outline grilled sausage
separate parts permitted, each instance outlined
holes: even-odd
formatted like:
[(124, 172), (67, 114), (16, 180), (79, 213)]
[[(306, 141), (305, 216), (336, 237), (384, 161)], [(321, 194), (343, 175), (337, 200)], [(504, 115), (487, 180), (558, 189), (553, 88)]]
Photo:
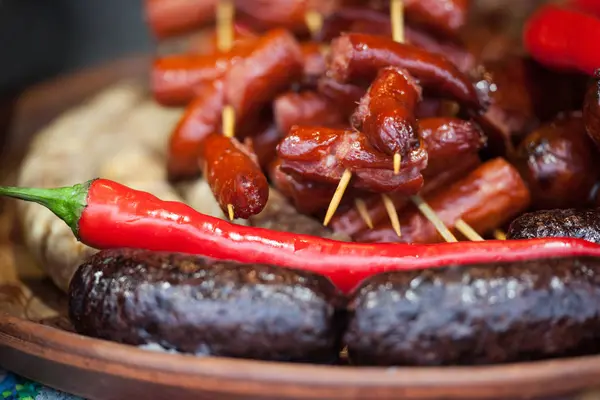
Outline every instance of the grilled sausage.
[(361, 99), (358, 106), (351, 119), (352, 126), (365, 134), (375, 149), (389, 155), (399, 154), (403, 156), (408, 152), (419, 147), (419, 139), (417, 133), (415, 110), (421, 96), (421, 89), (407, 71), (394, 67), (389, 67), (381, 70), (369, 88), (367, 92)]
[(365, 282), (354, 294), (349, 302), (350, 320), (344, 339), (352, 362), (361, 365), (402, 365), (421, 366), (494, 364), (588, 354), (600, 352), (600, 260), (593, 258), (562, 258), (558, 259), (537, 259), (519, 262), (469, 265), (419, 271), (393, 272), (378, 275)]
[(507, 238), (512, 239), (524, 239), (550, 237), (564, 237), (579, 238), (596, 243), (600, 243), (600, 210), (596, 209), (583, 210), (569, 209), (557, 209), (555, 210), (543, 210), (524, 214), (513, 220), (507, 232)]
[(600, 148), (600, 76), (588, 88), (585, 98), (583, 113), (584, 120), (587, 133), (596, 145), (599, 150)]
[(283, 135), (287, 135), (290, 129), (294, 125), (300, 125), (334, 127), (346, 125), (344, 115), (339, 109), (336, 103), (323, 95), (310, 91), (299, 92), (301, 93), (291, 92), (285, 93), (277, 97), (273, 105), (274, 117), (278, 129)]
[(228, 207), (233, 206), (233, 217), (246, 219), (259, 213), (265, 206), (268, 199), (269, 189), (268, 182), (259, 165), (256, 156), (234, 138), (227, 138), (220, 134), (212, 133), (206, 137), (202, 146), (203, 169), (205, 178), (221, 208), (226, 215), (229, 213)]
[(164, 38), (178, 35), (190, 32), (210, 22), (214, 19), (216, 7), (218, 0), (145, 0), (145, 12), (147, 21), (155, 36), (159, 38)]
[(575, 208), (587, 205), (590, 201), (591, 192), (600, 175), (599, 155), (593, 143), (586, 133), (581, 113), (573, 113), (560, 116), (553, 121), (544, 125), (526, 137), (517, 150), (514, 162), (527, 182), (531, 192), (533, 201), (532, 206), (536, 209)]
[(303, 69), (303, 62), (302, 53), (298, 43), (286, 30), (272, 30), (260, 38), (250, 54), (230, 67), (224, 77), (226, 102), (233, 107), (237, 115), (242, 119), (258, 111), (278, 94), (284, 91), (294, 82), (301, 78)]
[[(454, 227), (457, 220), (461, 219), (472, 227), (477, 233), (484, 234), (501, 226), (529, 206), (530, 196), (526, 186), (518, 172), (513, 166), (503, 159), (498, 158), (487, 162), (462, 179), (431, 196), (424, 196), (426, 200), (438, 216), (453, 233), (458, 234)], [(435, 228), (420, 211), (412, 207), (403, 211), (400, 222), (402, 236), (398, 237), (390, 223), (386, 221), (372, 230), (362, 232), (356, 236), (356, 241), (371, 242), (388, 242), (433, 243), (444, 241)]]
[(133, 345), (157, 344), (167, 349), (202, 355), (249, 358), (278, 361), (330, 362), (335, 360), (339, 350), (338, 327), (336, 323), (336, 311), (342, 304), (338, 293), (327, 279), (314, 274), (264, 265), (243, 265), (188, 255), (137, 250), (116, 249), (102, 251), (90, 259), (79, 268), (71, 282), (69, 294), (69, 316), (78, 333)]
[(414, 194), (421, 188), (423, 180), (420, 171), (426, 167), (427, 161), (427, 152), (421, 147), (402, 159), (400, 174), (394, 174), (392, 157), (376, 151), (368, 142), (365, 136), (359, 132), (348, 130), (319, 127), (306, 127), (294, 126), (280, 144), (278, 148), (278, 156), (282, 159), (281, 167), (282, 171), (295, 176), (299, 179), (337, 185), (346, 169), (352, 171), (353, 177), (349, 186), (357, 189), (379, 193), (383, 192), (398, 191), (407, 194)]
[(456, 101), (465, 106), (478, 111), (484, 107), (473, 85), (466, 76), (457, 69), (455, 65), (442, 56), (432, 53), (411, 45), (394, 42), (391, 38), (361, 34), (346, 34), (332, 41), (331, 55), (328, 65), (328, 73), (330, 77), (344, 83), (359, 83), (371, 82), (376, 76), (379, 70), (388, 66), (393, 66), (405, 69), (415, 78), (424, 89), (432, 91), (440, 95)]

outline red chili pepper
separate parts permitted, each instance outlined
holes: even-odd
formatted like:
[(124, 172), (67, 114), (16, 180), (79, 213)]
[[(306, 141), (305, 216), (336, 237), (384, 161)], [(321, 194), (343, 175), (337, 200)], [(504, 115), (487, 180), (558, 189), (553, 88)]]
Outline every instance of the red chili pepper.
[(117, 248), (137, 248), (150, 250), (188, 253), (247, 263), (269, 264), (311, 271), (328, 277), (343, 291), (348, 292), (364, 279), (372, 275), (392, 270), (410, 270), (439, 267), (451, 264), (465, 264), (481, 262), (517, 261), (522, 259), (576, 256), (589, 256), (600, 257), (600, 246), (580, 239), (544, 239), (448, 243), (429, 245), (348, 243), (311, 236), (236, 225), (220, 219), (204, 215), (179, 202), (165, 202), (148, 193), (135, 190), (108, 180), (99, 179), (71, 187), (48, 189), (0, 187), (0, 194), (42, 204), (52, 211), (69, 225), (78, 239), (88, 245), (98, 249)]
[(592, 75), (596, 69), (600, 67), (600, 53), (598, 49), (600, 41), (600, 19), (575, 10), (571, 10), (554, 5), (548, 5), (542, 7), (530, 18), (525, 27), (524, 34), (524, 44), (534, 59), (550, 67), (563, 70), (573, 70)]

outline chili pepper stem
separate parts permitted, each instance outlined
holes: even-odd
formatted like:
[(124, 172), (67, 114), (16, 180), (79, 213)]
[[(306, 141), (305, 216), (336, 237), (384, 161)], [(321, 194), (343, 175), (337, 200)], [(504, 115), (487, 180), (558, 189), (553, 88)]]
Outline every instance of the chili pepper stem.
[(28, 188), (0, 186), (0, 196), (4, 196), (28, 201), (37, 203), (47, 208), (66, 223), (71, 229), (77, 238), (78, 236), (79, 226), (78, 222), (87, 204), (87, 197), (89, 188), (93, 180), (81, 184), (77, 184), (73, 186), (47, 189), (39, 188)]

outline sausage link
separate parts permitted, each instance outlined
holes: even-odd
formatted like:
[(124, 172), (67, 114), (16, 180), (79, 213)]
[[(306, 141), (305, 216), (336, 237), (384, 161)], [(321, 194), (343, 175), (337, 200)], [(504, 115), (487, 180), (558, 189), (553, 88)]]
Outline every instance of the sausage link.
[(145, 0), (145, 14), (149, 25), (156, 37), (162, 39), (187, 33), (192, 31), (214, 20), (218, 0)]
[(301, 78), (303, 70), (303, 62), (302, 53), (298, 43), (291, 34), (283, 30), (273, 30), (261, 37), (249, 55), (230, 66), (224, 78), (227, 103), (231, 105), (241, 119), (260, 110), (265, 104), (274, 99), (276, 95), (284, 91), (294, 82)]
[(599, 150), (600, 148), (600, 75), (589, 87), (586, 93), (583, 111), (584, 120), (587, 133), (596, 145)]
[(589, 203), (592, 190), (600, 176), (599, 154), (591, 139), (587, 136), (582, 117), (580, 112), (560, 116), (553, 121), (544, 125), (526, 137), (517, 150), (514, 162), (527, 182), (531, 191), (534, 209), (575, 208), (584, 206)]
[(268, 199), (269, 187), (266, 177), (261, 170), (255, 155), (251, 154), (247, 149), (234, 138), (229, 138), (213, 133), (206, 137), (203, 146), (202, 156), (204, 164), (204, 175), (215, 197), (224, 213), (228, 215), (228, 205), (233, 206), (234, 218), (241, 218), (246, 219), (259, 213), (265, 206)]
[(344, 125), (345, 120), (344, 116), (340, 111), (336, 103), (321, 94), (310, 91), (305, 91), (300, 93), (290, 92), (280, 95), (273, 104), (274, 118), (278, 129), (283, 135), (287, 135), (290, 129), (294, 125), (300, 125), (334, 127)]
[(589, 210), (565, 209), (557, 209), (555, 210), (543, 210), (524, 214), (512, 221), (507, 232), (507, 238), (512, 239), (523, 239), (553, 237), (564, 237), (579, 238), (596, 243), (600, 243), (600, 213), (597, 209)]
[(279, 361), (335, 362), (339, 349), (338, 311), (343, 305), (342, 297), (328, 279), (312, 273), (264, 265), (239, 264), (183, 254), (123, 249), (101, 251), (79, 267), (71, 283), (69, 293), (69, 315), (76, 331), (82, 334), (132, 345), (159, 345), (166, 349), (199, 355), (234, 357)]
[(394, 42), (392, 39), (379, 36), (359, 34), (346, 34), (332, 41), (331, 54), (328, 65), (329, 76), (343, 83), (358, 83), (371, 82), (376, 76), (379, 70), (388, 66), (393, 66), (405, 69), (418, 80), (422, 87), (454, 100), (474, 110), (480, 110), (485, 108), (469, 78), (461, 72), (446, 58), (411, 45)]
[(419, 139), (417, 133), (415, 113), (416, 106), (421, 97), (421, 89), (407, 71), (392, 66), (381, 70), (369, 88), (366, 94), (362, 97), (356, 110), (351, 119), (352, 126), (356, 129), (363, 132), (375, 149), (389, 155), (399, 154), (404, 155), (409, 151), (416, 149), (419, 145)]
[[(530, 198), (529, 192), (524, 182), (515, 168), (505, 160), (499, 158), (487, 162), (459, 181), (440, 191), (434, 196), (425, 196), (426, 200), (445, 225), (455, 232), (454, 226), (458, 219), (462, 219), (478, 233), (483, 234), (501, 226), (529, 206)], [(420, 211), (412, 206), (410, 210), (406, 210), (400, 219), (402, 237), (398, 237), (394, 230), (388, 222), (381, 224), (374, 229), (357, 235), (356, 240), (366, 242), (393, 242), (430, 243), (443, 242), (443, 238), (438, 233), (435, 228)]]
[(449, 37), (458, 38), (461, 30), (466, 25), (471, 0), (404, 0), (404, 5), (407, 19), (426, 28), (428, 30), (435, 32), (442, 37)]
[(303, 85), (313, 88), (317, 86), (319, 78), (325, 74), (326, 70), (326, 63), (325, 58), (321, 49), (321, 44), (314, 42), (305, 42), (300, 44), (303, 58), (304, 72)]
[(338, 108), (341, 113), (349, 118), (354, 111), (362, 96), (365, 94), (366, 90), (359, 86), (346, 83), (341, 83), (324, 75), (318, 82), (318, 92), (322, 94), (337, 104)]
[(600, 259), (571, 257), (470, 265), (457, 265), (420, 271), (392, 272), (375, 276), (362, 284), (353, 295), (349, 303), (350, 320), (344, 339), (352, 362), (361, 365), (400, 365), (421, 366), (494, 364), (590, 354), (600, 352)]
[(337, 185), (345, 170), (349, 170), (354, 174), (349, 186), (357, 189), (379, 193), (397, 191), (412, 195), (420, 190), (423, 180), (420, 171), (427, 166), (427, 152), (421, 147), (402, 159), (402, 163), (399, 175), (394, 174), (392, 157), (376, 151), (370, 144), (364, 135), (359, 132), (321, 127), (307, 127), (293, 126), (288, 135), (283, 139), (278, 148), (278, 155), (282, 159), (281, 170), (295, 176), (299, 179)]
[(151, 74), (151, 87), (153, 95), (156, 101), (165, 106), (180, 106), (188, 104), (195, 96), (198, 88), (215, 80), (222, 78), (230, 67), (249, 55), (253, 47), (254, 41), (250, 40), (241, 43), (234, 47), (230, 52), (205, 55), (191, 54), (175, 55), (158, 58), (154, 61)]

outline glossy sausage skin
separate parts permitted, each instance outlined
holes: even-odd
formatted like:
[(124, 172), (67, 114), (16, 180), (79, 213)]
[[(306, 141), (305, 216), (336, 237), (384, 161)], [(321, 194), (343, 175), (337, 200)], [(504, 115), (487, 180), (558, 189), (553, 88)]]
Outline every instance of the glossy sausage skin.
[(539, 259), (507, 263), (459, 265), (421, 271), (391, 272), (375, 276), (362, 284), (353, 295), (349, 303), (350, 321), (344, 338), (351, 360), (354, 364), (389, 366), (393, 365), (424, 366), (495, 364), (597, 353), (600, 349), (600, 260), (593, 258), (562, 258), (558, 259)]
[[(363, 7), (345, 7), (336, 10), (324, 18), (323, 27), (319, 36), (320, 41), (329, 42), (344, 33), (358, 33), (390, 37), (392, 33), (389, 13)], [(405, 26), (404, 31), (406, 42), (431, 52), (443, 55), (451, 61), (463, 72), (471, 71), (475, 66), (476, 62), (475, 57), (464, 48), (457, 44), (443, 39), (432, 37), (427, 31), (409, 26)]]
[(589, 87), (586, 94), (583, 110), (583, 115), (587, 133), (596, 145), (599, 150), (600, 148), (600, 75)]
[(281, 95), (275, 99), (273, 106), (274, 116), (276, 124), (279, 130), (283, 135), (287, 135), (290, 129), (294, 125), (298, 125), (334, 127), (346, 125), (344, 116), (335, 102), (318, 93), (310, 91), (304, 91), (299, 93), (293, 92), (288, 92)]
[(346, 34), (332, 41), (330, 60), (328, 66), (328, 73), (330, 77), (344, 83), (358, 83), (371, 82), (376, 76), (380, 69), (389, 66), (393, 66), (405, 69), (415, 78), (424, 89), (430, 90), (442, 96), (455, 100), (461, 104), (475, 110), (481, 110), (484, 106), (468, 77), (458, 70), (456, 66), (444, 57), (440, 55), (428, 52), (415, 46), (395, 42), (391, 39), (379, 36), (360, 34)]
[(416, 149), (419, 145), (415, 114), (416, 107), (421, 98), (421, 89), (407, 71), (396, 67), (388, 67), (381, 70), (365, 94), (361, 99), (351, 119), (352, 126), (366, 135), (370, 143), (379, 151), (390, 155), (399, 154), (403, 156), (409, 151)]
[(467, 21), (468, 13), (471, 0), (404, 0), (404, 4), (407, 19), (437, 33), (442, 37), (452, 37), (457, 38)]
[[(481, 235), (501, 226), (529, 206), (530, 196), (526, 186), (516, 169), (505, 160), (498, 158), (485, 163), (462, 179), (431, 196), (425, 196), (424, 198), (443, 222), (458, 237), (457, 231), (453, 228), (460, 218)], [(356, 240), (366, 242), (396, 242), (419, 243), (435, 243), (444, 241), (435, 228), (420, 211), (412, 207), (403, 212), (400, 219), (402, 237), (398, 237), (391, 226), (387, 221), (371, 230), (357, 235)]]
[(281, 170), (301, 179), (337, 185), (346, 169), (350, 170), (354, 174), (349, 186), (357, 189), (379, 193), (383, 192), (398, 191), (409, 194), (414, 194), (421, 188), (423, 180), (420, 171), (427, 166), (427, 153), (424, 148), (419, 148), (403, 158), (400, 173), (395, 175), (393, 169), (393, 161), (392, 157), (376, 151), (368, 142), (363, 134), (357, 131), (319, 127), (306, 127), (294, 126), (280, 144), (278, 148), (278, 154), (282, 161)]
[[(447, 186), (463, 178), (482, 164), (478, 155), (474, 153), (472, 154), (466, 154), (456, 158), (452, 166), (448, 167), (447, 169), (432, 176), (426, 176), (428, 168), (423, 171), (424, 179), (424, 183), (423, 188), (419, 191), (419, 195), (424, 196), (435, 196), (437, 192), (441, 191)], [(335, 232), (349, 235), (355, 239), (359, 238), (362, 234), (370, 229), (354, 206), (345, 211), (337, 213), (332, 219), (330, 225)], [(366, 208), (373, 224), (378, 225), (390, 218), (384, 203), (379, 195), (372, 195), (365, 200)], [(391, 193), (388, 195), (399, 215), (403, 214), (407, 206), (410, 205), (410, 198), (404, 194), (398, 193)], [(361, 198), (365, 199), (365, 195)]]
[(155, 36), (162, 39), (167, 37), (180, 35), (194, 30), (214, 20), (215, 13), (218, 0), (145, 0), (144, 4), (145, 8), (146, 19)]
[(228, 215), (228, 205), (233, 205), (234, 217), (246, 219), (259, 213), (265, 206), (268, 199), (269, 189), (267, 179), (261, 170), (255, 155), (251, 154), (247, 148), (241, 144), (234, 138), (227, 138), (220, 134), (213, 133), (206, 137), (203, 146), (204, 175), (215, 197), (224, 213)]
[(242, 119), (258, 111), (278, 94), (284, 91), (294, 82), (301, 78), (303, 69), (303, 59), (299, 45), (291, 34), (283, 30), (272, 30), (260, 38), (250, 54), (230, 67), (224, 77), (227, 104), (232, 105), (237, 115)]
[(571, 208), (582, 207), (589, 203), (592, 190), (600, 176), (600, 166), (598, 162), (600, 155), (593, 143), (586, 134), (583, 120), (580, 113), (573, 113), (560, 116), (553, 121), (544, 125), (526, 137), (517, 150), (515, 161), (522, 175), (527, 181), (532, 194), (534, 209)]
[(553, 237), (562, 237), (579, 238), (596, 243), (600, 243), (600, 211), (597, 209), (581, 210), (573, 209), (556, 209), (554, 210), (542, 210), (521, 215), (512, 222), (507, 232), (507, 238), (512, 239), (523, 239)]
[(221, 124), (221, 114), (224, 103), (224, 89), (221, 81), (215, 81), (202, 87), (194, 101), (187, 107), (184, 114), (171, 134), (169, 143), (167, 165), (169, 180), (176, 180), (195, 177), (201, 172), (198, 160), (203, 142), (209, 134), (219, 132)]
[(153, 63), (151, 75), (151, 88), (155, 100), (164, 106), (180, 106), (188, 104), (195, 96), (198, 88), (215, 80), (222, 78), (230, 67), (249, 54), (253, 47), (250, 41), (244, 41), (229, 52), (204, 55), (192, 54), (174, 55), (157, 58)]
[(69, 295), (69, 314), (76, 331), (82, 334), (132, 345), (159, 345), (166, 349), (199, 355), (234, 357), (281, 361), (333, 362), (337, 357), (339, 340), (336, 311), (341, 305), (340, 296), (328, 280), (318, 275), (265, 265), (238, 264), (182, 254), (123, 249), (103, 250), (93, 256), (77, 270), (70, 286)]

